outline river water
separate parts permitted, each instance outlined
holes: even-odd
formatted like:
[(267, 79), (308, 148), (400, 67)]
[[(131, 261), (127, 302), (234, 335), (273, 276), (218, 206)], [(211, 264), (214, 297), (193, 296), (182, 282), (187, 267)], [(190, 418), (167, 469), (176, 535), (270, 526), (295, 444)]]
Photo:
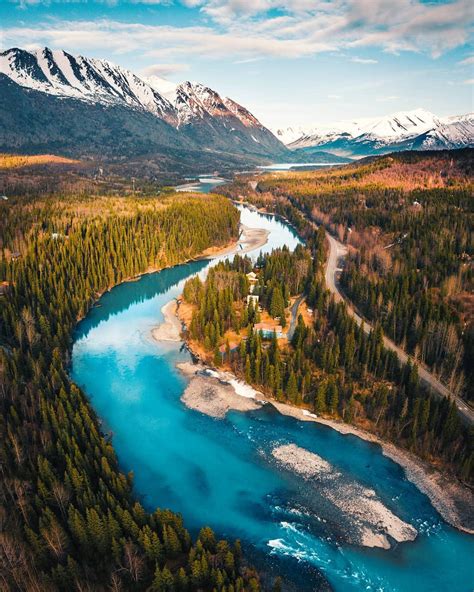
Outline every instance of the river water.
[[(174, 365), (179, 361), (189, 360), (189, 353), (176, 343), (155, 343), (150, 330), (162, 320), (161, 306), (180, 294), (186, 278), (198, 273), (203, 275), (213, 262), (201, 260), (143, 276), (137, 281), (122, 284), (105, 294), (76, 329), (72, 357), (72, 377), (87, 393), (106, 430), (113, 433), (113, 443), (123, 471), (133, 471), (136, 494), (147, 508), (168, 507), (183, 514), (188, 529), (194, 532), (207, 523), (221, 536), (241, 539), (250, 559), (267, 572), (280, 573), (295, 591), (325, 589), (326, 581), (336, 591), (357, 590), (436, 592), (440, 591), (467, 592), (473, 589), (474, 539), (448, 526), (432, 507), (427, 497), (405, 478), (401, 468), (382, 454), (379, 446), (352, 436), (344, 436), (329, 428), (280, 415), (270, 405), (252, 413), (230, 412), (224, 420), (208, 417), (185, 407), (180, 399), (187, 382)], [(276, 446), (293, 443), (323, 457), (347, 483), (372, 489), (377, 497), (396, 515), (416, 528), (419, 534), (415, 541), (396, 545), (389, 550), (362, 547), (347, 542), (345, 516), (329, 510), (314, 481), (306, 481), (275, 463), (271, 453)], [(269, 240), (262, 252), (286, 244), (293, 249), (299, 241), (290, 228), (274, 218), (241, 207), (242, 222), (249, 227), (264, 227), (270, 231)]]

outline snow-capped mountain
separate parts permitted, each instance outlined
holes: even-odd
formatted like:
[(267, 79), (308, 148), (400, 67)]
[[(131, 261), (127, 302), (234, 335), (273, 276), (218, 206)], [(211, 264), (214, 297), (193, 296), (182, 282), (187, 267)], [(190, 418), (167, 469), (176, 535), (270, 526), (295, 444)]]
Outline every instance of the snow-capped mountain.
[(243, 133), (250, 136), (252, 141), (263, 146), (267, 146), (270, 151), (281, 147), (280, 142), (245, 108), (229, 98), (220, 96), (216, 91), (197, 82), (186, 82), (174, 85), (163, 79), (155, 77), (147, 80), (152, 86), (169, 100), (176, 110), (177, 124), (178, 129), (192, 128), (199, 124), (207, 133), (218, 133), (222, 135), (229, 135), (237, 139)]
[(422, 108), (410, 111), (400, 112), (384, 117), (338, 122), (332, 125), (315, 126), (308, 128), (285, 128), (276, 130), (275, 135), (293, 150), (306, 150), (316, 148), (346, 155), (363, 155), (389, 152), (394, 150), (429, 149), (450, 149), (474, 145), (474, 135), (473, 114), (445, 118), (441, 118)]
[(170, 102), (137, 76), (128, 70), (114, 65), (107, 61), (73, 56), (61, 50), (52, 50), (45, 48), (29, 52), (16, 48), (0, 53), (0, 71), (9, 77), (21, 86), (58, 96), (73, 98), (97, 103), (108, 104), (124, 103), (128, 106), (148, 111), (172, 124), (176, 121), (174, 110)]
[[(249, 112), (229, 98), (223, 98), (215, 91), (199, 83), (185, 82), (177, 85), (158, 77), (143, 79), (128, 70), (112, 64), (107, 61), (71, 55), (64, 51), (45, 48), (30, 52), (15, 47), (0, 54), (0, 72), (24, 90), (43, 93), (72, 105), (74, 101), (80, 102), (82, 112), (85, 104), (110, 109), (128, 109), (133, 112), (134, 128), (133, 133), (140, 135), (137, 124), (140, 114), (154, 116), (159, 122), (158, 127), (163, 122), (174, 128), (163, 135), (173, 139), (173, 144), (182, 140), (184, 148), (188, 149), (192, 146), (197, 150), (213, 150), (235, 154), (244, 154), (266, 159), (288, 153), (283, 144)], [(141, 150), (145, 150), (142, 139), (137, 137)], [(146, 119), (142, 125), (150, 125), (150, 120)]]
[(420, 146), (424, 149), (437, 149), (454, 148), (474, 146), (474, 113), (464, 115), (449, 117), (444, 119), (440, 119), (438, 125), (419, 138), (421, 141)]

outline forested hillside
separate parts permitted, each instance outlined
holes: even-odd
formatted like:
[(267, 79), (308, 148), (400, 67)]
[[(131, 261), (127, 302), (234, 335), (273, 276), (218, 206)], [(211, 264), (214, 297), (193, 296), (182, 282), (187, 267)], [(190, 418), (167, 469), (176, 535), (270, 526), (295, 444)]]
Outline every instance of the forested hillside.
[(408, 154), (394, 155), (323, 172), (277, 174), (260, 179), (258, 202), (263, 203), (272, 196), (288, 199), (317, 224), (322, 224), (340, 240), (349, 246), (349, 257), (341, 277), (341, 286), (348, 297), (368, 320), (380, 323), (385, 333), (419, 362), (425, 364), (454, 392), (469, 398), (474, 397), (473, 351), (474, 331), (473, 268), (474, 246), (473, 240), (474, 212), (473, 190), (474, 150), (464, 150), (457, 152)]
[(164, 200), (104, 198), (95, 200), (67, 195), (62, 198), (15, 199), (0, 203), (0, 234), (2, 241), (0, 316), (1, 427), (1, 498), (0, 573), (2, 590), (68, 591), (73, 590), (217, 590), (222, 591), (259, 590), (256, 574), (242, 565), (239, 545), (216, 540), (211, 530), (205, 527), (193, 542), (180, 516), (161, 508), (149, 514), (133, 496), (131, 475), (121, 474), (111, 442), (101, 434), (100, 424), (83, 392), (69, 380), (67, 372), (72, 329), (101, 292), (121, 281), (150, 269), (174, 264), (197, 255), (211, 245), (224, 244), (237, 236), (238, 213), (227, 200), (214, 196), (170, 196)]

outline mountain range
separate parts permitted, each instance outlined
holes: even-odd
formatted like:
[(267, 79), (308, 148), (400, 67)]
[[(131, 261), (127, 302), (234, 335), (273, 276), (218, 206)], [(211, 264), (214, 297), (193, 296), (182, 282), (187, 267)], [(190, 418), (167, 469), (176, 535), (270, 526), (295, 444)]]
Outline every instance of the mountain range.
[(474, 146), (474, 113), (465, 115), (441, 118), (424, 109), (400, 112), (383, 117), (363, 119), (358, 121), (346, 121), (324, 126), (279, 128), (274, 131), (275, 135), (292, 150), (299, 154), (303, 153), (310, 154), (314, 151), (327, 151), (350, 157), (357, 157), (403, 150), (431, 150), (460, 148)]
[(231, 99), (222, 97), (215, 91), (199, 83), (185, 82), (175, 86), (168, 82), (168, 88), (163, 88), (165, 82), (158, 78), (147, 80), (107, 61), (75, 56), (60, 50), (41, 49), (30, 52), (15, 48), (0, 53), (0, 151), (54, 151), (69, 155), (88, 157), (101, 156), (114, 157), (151, 155), (160, 156), (163, 162), (226, 163), (234, 165), (268, 162), (280, 158), (285, 158), (290, 151), (246, 109)]
[(474, 114), (441, 119), (422, 109), (404, 112), (385, 117), (306, 128), (282, 128), (272, 132), (244, 107), (203, 84), (188, 81), (176, 84), (158, 77), (145, 78), (105, 60), (72, 55), (64, 51), (45, 48), (32, 51), (13, 48), (0, 53), (0, 152), (32, 153), (51, 152), (83, 159), (106, 159), (118, 162), (135, 159), (161, 170), (188, 172), (234, 169), (275, 162), (322, 163), (348, 162), (351, 158), (402, 150), (461, 148), (474, 145)]

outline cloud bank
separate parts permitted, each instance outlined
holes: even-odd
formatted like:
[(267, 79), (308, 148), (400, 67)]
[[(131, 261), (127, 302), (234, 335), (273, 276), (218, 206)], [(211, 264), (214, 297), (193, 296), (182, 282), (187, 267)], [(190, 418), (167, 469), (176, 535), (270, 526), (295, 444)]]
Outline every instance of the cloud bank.
[[(231, 56), (235, 59), (250, 60), (265, 57), (303, 58), (327, 51), (339, 51), (352, 48), (376, 48), (393, 54), (406, 51), (427, 53), (435, 58), (447, 51), (467, 43), (472, 29), (473, 13), (471, 0), (456, 0), (447, 2), (425, 3), (418, 0), (397, 0), (395, 10), (393, 0), (242, 0), (182, 0), (181, 4), (199, 11), (198, 26), (176, 26), (136, 23), (126, 23), (111, 19), (95, 20), (49, 20), (34, 26), (4, 27), (0, 33), (1, 46), (21, 45), (27, 47), (46, 45), (74, 50), (90, 51), (106, 49), (117, 54), (139, 51), (149, 57), (170, 60), (190, 53), (208, 58)], [(27, 10), (29, 3), (39, 4), (43, 0), (22, 0), (16, 4)], [(162, 0), (133, 0), (133, 4), (163, 4)], [(366, 58), (353, 58), (355, 62), (368, 64), (375, 62)], [(115, 0), (106, 4), (125, 4), (120, 0)]]

